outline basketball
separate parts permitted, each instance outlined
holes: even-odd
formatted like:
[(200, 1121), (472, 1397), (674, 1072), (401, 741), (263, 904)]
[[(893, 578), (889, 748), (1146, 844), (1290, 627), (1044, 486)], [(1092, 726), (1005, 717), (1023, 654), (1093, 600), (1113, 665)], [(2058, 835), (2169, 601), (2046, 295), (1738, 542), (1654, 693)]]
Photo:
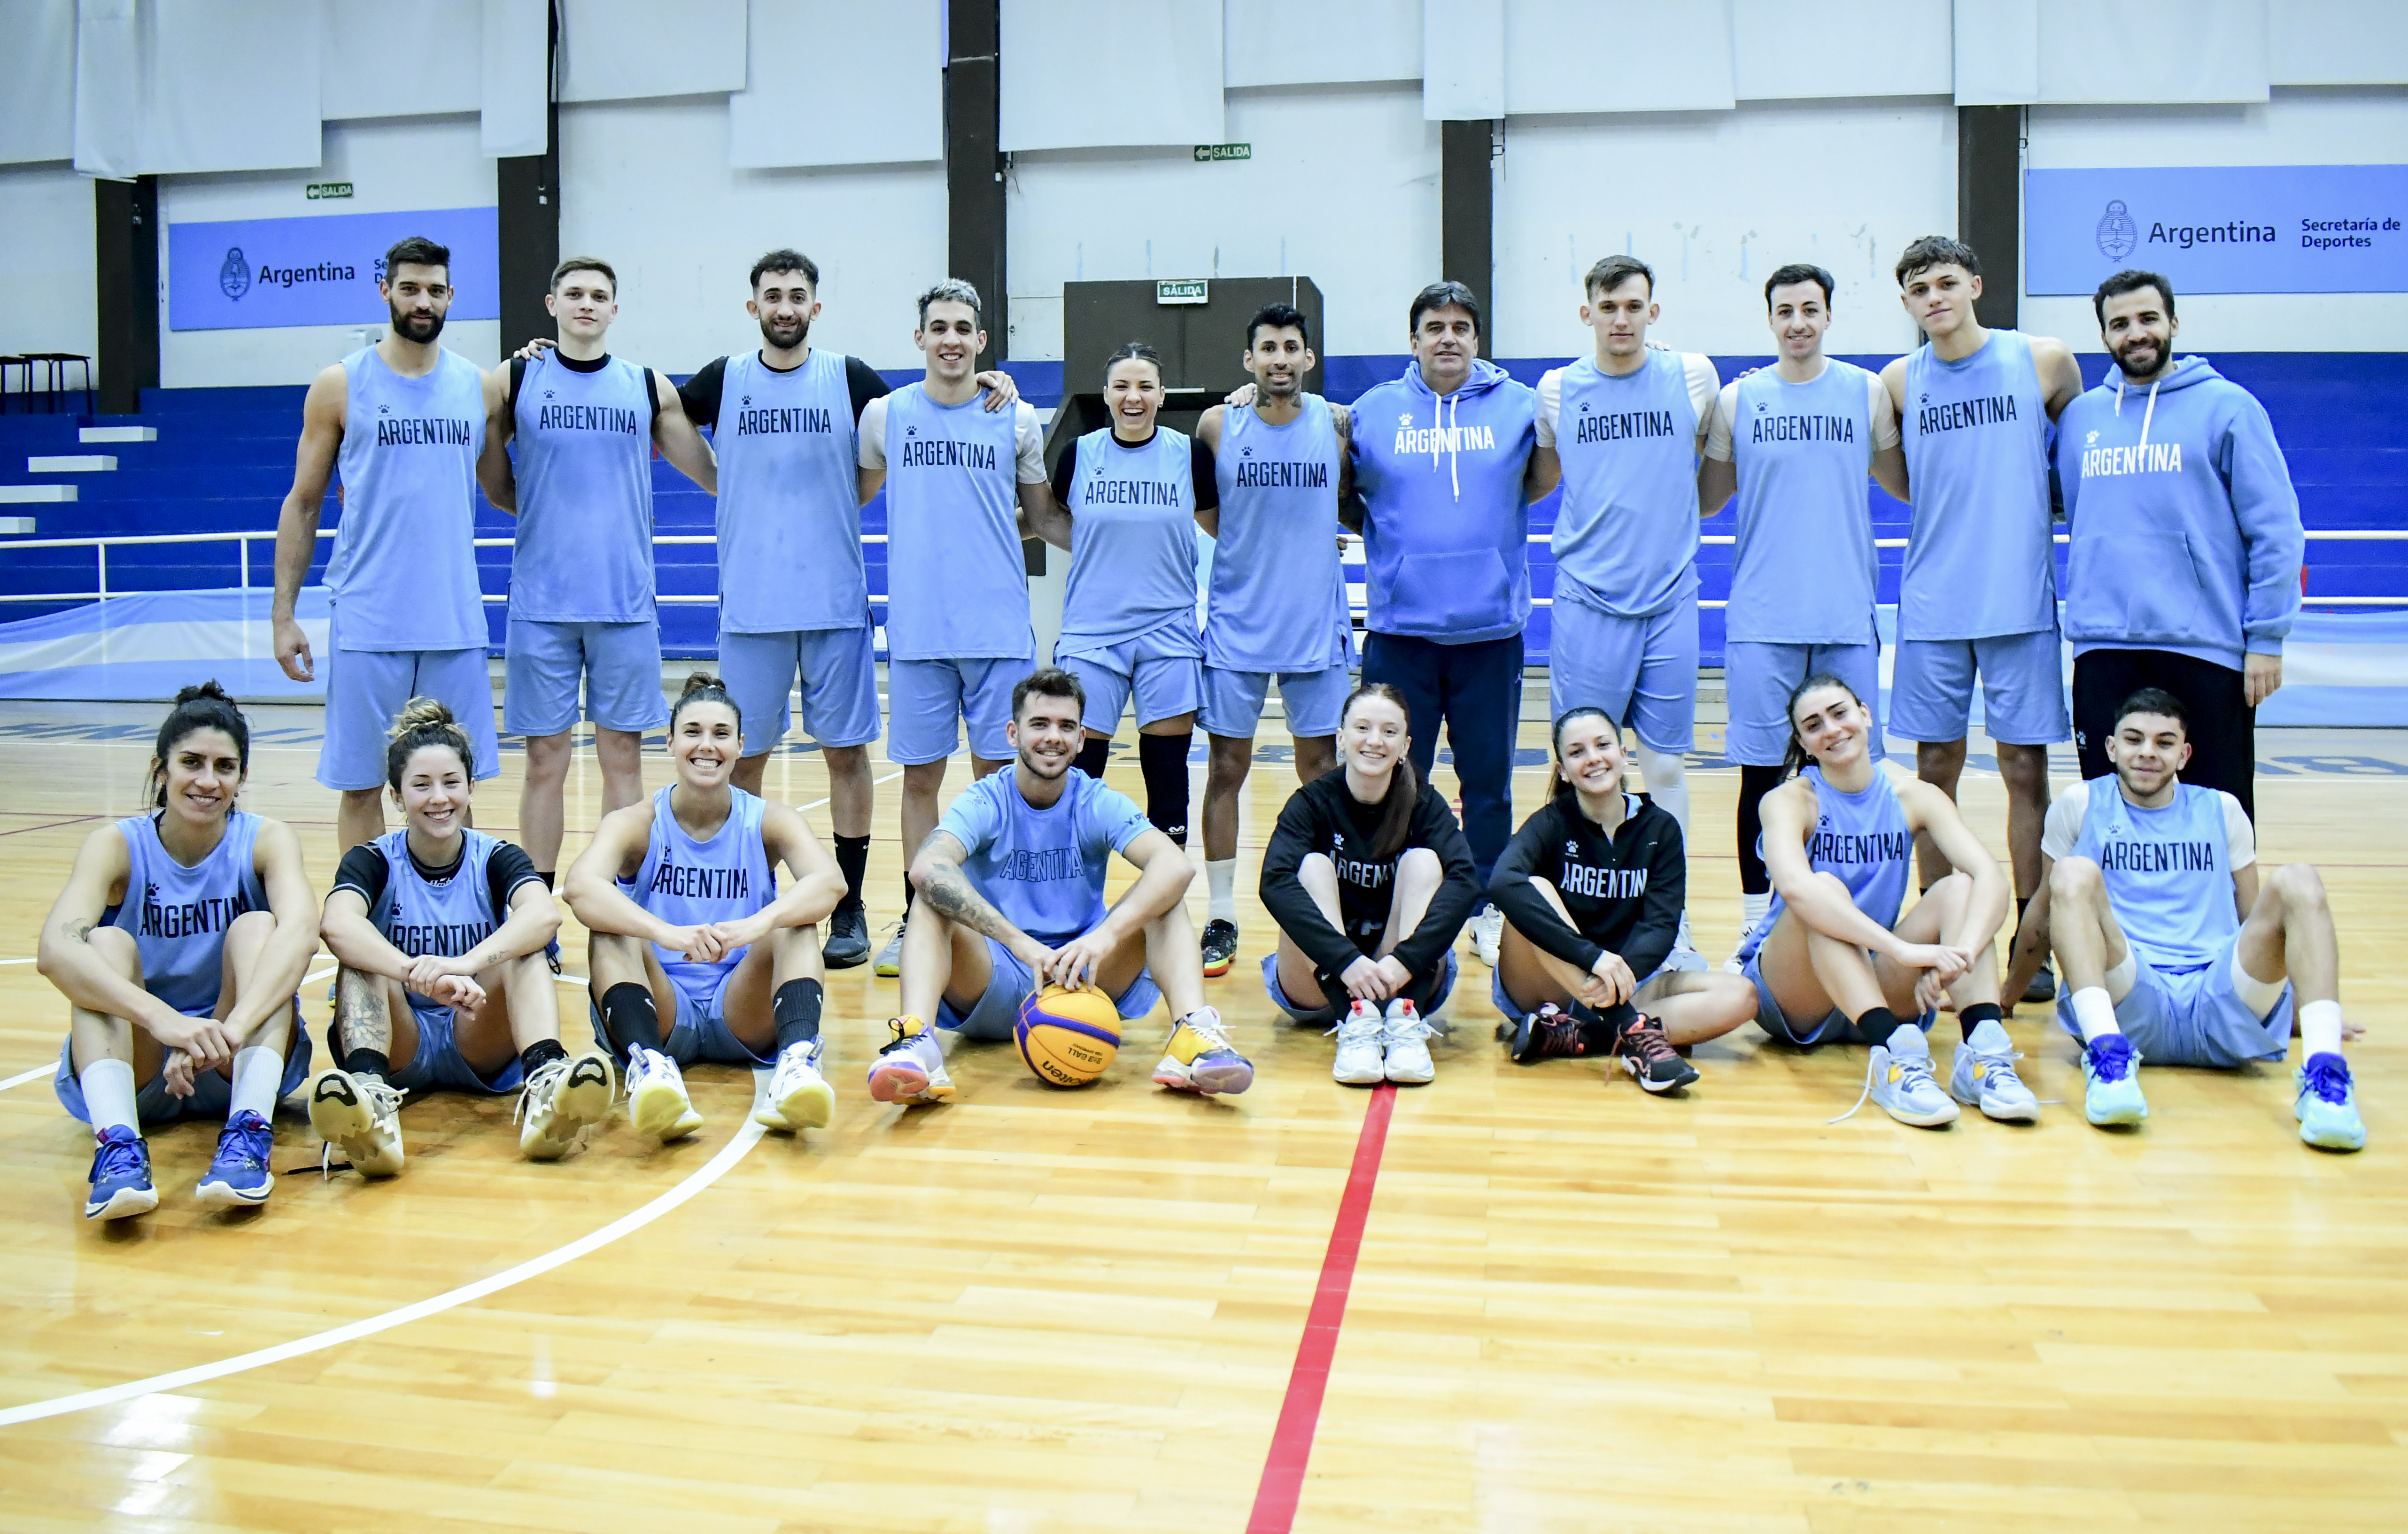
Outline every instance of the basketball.
[(1121, 1042), (1120, 1019), (1111, 1001), (1098, 992), (1070, 990), (1049, 985), (1023, 1001), (1015, 1020), (1014, 1038), (1022, 1056), (1037, 1078), (1059, 1088), (1092, 1084), (1111, 1065)]

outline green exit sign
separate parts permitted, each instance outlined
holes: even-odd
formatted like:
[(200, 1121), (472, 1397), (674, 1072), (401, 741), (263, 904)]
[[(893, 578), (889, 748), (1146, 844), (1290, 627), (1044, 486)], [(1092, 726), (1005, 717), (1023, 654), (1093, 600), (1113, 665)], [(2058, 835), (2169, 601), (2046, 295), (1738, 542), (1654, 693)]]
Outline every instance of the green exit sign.
[(308, 183), (306, 190), (307, 200), (347, 199), (353, 197), (353, 184), (348, 181)]
[(1158, 280), (1156, 284), (1156, 303), (1162, 306), (1201, 306), (1209, 303), (1209, 284), (1207, 279)]
[(1194, 160), (1197, 163), (1230, 161), (1247, 161), (1251, 159), (1251, 143), (1200, 144), (1194, 146)]

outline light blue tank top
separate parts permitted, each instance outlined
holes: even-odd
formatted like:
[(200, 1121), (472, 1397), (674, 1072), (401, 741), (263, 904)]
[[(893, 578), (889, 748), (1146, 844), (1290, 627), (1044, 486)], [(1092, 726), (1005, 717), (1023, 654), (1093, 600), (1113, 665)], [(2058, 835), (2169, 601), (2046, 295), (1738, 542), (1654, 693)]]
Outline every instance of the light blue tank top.
[(1563, 469), (1563, 498), (1552, 538), (1557, 600), (1570, 600), (1616, 617), (1645, 617), (1665, 612), (1696, 591), (1698, 581), (1695, 563), (1699, 536), (1696, 450), (1698, 425), (1682, 355), (1672, 351), (1649, 351), (1642, 369), (1626, 378), (1603, 375), (1590, 357), (1576, 361), (1563, 372), (1555, 446)]
[(578, 371), (549, 351), (526, 364), (512, 418), (518, 508), (508, 610), (512, 618), (552, 623), (624, 623), (655, 619), (652, 537), (652, 430), (657, 406), (649, 372), (623, 359), (607, 358), (598, 371)]
[(752, 633), (861, 628), (870, 622), (861, 537), (854, 423), (844, 354), (813, 348), (800, 367), (781, 373), (765, 366), (755, 351), (728, 359), (713, 442), (718, 460), (717, 544), (724, 632)]
[(2113, 913), (2128, 941), (2155, 969), (2176, 971), (2197, 968), (2219, 959), (2239, 927), (2224, 807), (2218, 790), (2180, 783), (2172, 805), (2152, 810), (2130, 804), (2113, 774), (2088, 781), (2089, 798), (2073, 853), (2095, 861), (2102, 870)]
[(1867, 371), (1828, 358), (1823, 374), (1809, 384), (1787, 383), (1770, 366), (1739, 381), (1732, 446), (1737, 471), (1737, 541), (1727, 618), (1729, 640), (1800, 644), (1873, 643), (1876, 565), (1868, 496), (1868, 475), (1873, 454)]
[[(670, 806), (674, 785), (665, 785), (653, 795), (652, 829), (646, 853), (634, 879), (620, 881), (621, 891), (660, 920), (681, 926), (733, 921), (753, 914), (776, 899), (776, 882), (762, 837), (763, 801), (748, 792), (731, 787), (730, 813), (709, 841), (695, 842), (680, 825)], [(733, 949), (714, 964), (696, 963), (656, 944), (654, 952), (665, 972), (689, 995), (710, 995), (738, 964), (748, 948)]]
[(1928, 343), (1908, 358), (1900, 430), (1913, 495), (1913, 523), (1900, 582), (1899, 636), (1911, 639), (1962, 639), (2050, 630), (2056, 625), (2056, 595), (2047, 455), (2049, 423), (2028, 337), (2016, 330), (1992, 329), (1981, 350), (1957, 362), (1940, 360)]
[[(370, 922), (391, 945), (405, 954), (458, 957), (491, 937), (506, 917), (493, 908), (486, 865), (499, 843), (494, 838), (469, 828), (462, 831), (466, 845), (452, 875), (437, 882), (423, 878), (408, 853), (406, 829), (385, 833), (376, 840), (388, 864), (384, 887), (368, 913)], [(432, 999), (410, 993), (415, 1005), (434, 1006)]]
[(1032, 807), (1019, 790), (1015, 769), (1008, 768), (977, 780), (950, 804), (939, 827), (960, 841), (968, 853), (961, 867), (972, 883), (1014, 926), (1051, 948), (1091, 929), (1107, 914), (1103, 893), (1110, 859), (1152, 827), (1141, 810), (1125, 796), (1080, 771), (1068, 773), (1064, 795), (1048, 810)]
[(887, 647), (892, 659), (1030, 659), (1035, 650), (1018, 517), (1015, 409), (985, 410), (983, 393), (956, 407), (936, 404), (916, 381), (887, 395), (885, 490), (889, 523)]
[(213, 1011), (222, 985), (222, 944), (233, 920), (250, 910), (268, 909), (264, 884), (254, 867), (252, 855), (261, 817), (234, 810), (217, 846), (196, 866), (179, 865), (159, 840), (154, 811), (117, 822), (130, 852), (130, 872), (123, 899), (102, 921), (133, 936), (142, 963), (145, 989), (165, 1003), (186, 1015), (206, 1015)]
[[(1858, 911), (1882, 926), (1895, 928), (1908, 886), (1914, 839), (1887, 773), (1877, 767), (1871, 783), (1855, 794), (1844, 793), (1825, 781), (1818, 766), (1809, 765), (1800, 774), (1814, 786), (1819, 820), (1805, 844), (1811, 868), (1836, 876), (1847, 888)], [(1753, 929), (1741, 958), (1752, 956), (1773, 927), (1784, 904), (1776, 890), (1765, 919)]]
[(1092, 653), (1159, 629), (1166, 639), (1199, 656), (1204, 652), (1196, 624), (1196, 537), (1191, 438), (1159, 426), (1145, 444), (1133, 448), (1118, 443), (1106, 427), (1079, 438), (1068, 508), (1073, 517), (1073, 543), (1057, 656)]
[(1226, 410), (1215, 467), (1219, 503), (1217, 537), (1210, 577), (1204, 641), (1206, 663), (1226, 671), (1303, 672), (1326, 670), (1349, 659), (1352, 648), (1337, 523), (1340, 450), (1330, 409), (1323, 396), (1305, 394), (1298, 418), (1284, 425), (1270, 425), (1251, 409)]
[(472, 542), (479, 489), (474, 472), (484, 437), (482, 376), (474, 364), (448, 350), (439, 350), (437, 367), (423, 379), (403, 378), (368, 347), (346, 357), (347, 413), (338, 463), (343, 496), (337, 538), (325, 577), (336, 608), (340, 648), (360, 651), (441, 651), (485, 647), (489, 641)]

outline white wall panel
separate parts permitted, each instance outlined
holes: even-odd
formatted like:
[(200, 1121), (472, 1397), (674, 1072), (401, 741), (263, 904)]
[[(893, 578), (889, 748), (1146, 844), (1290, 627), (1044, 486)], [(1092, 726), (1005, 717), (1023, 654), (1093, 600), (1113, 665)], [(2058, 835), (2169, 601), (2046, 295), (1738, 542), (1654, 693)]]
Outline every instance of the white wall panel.
[(129, 179), (141, 173), (144, 82), (144, 28), (135, 0), (79, 0), (73, 162), (77, 169), (93, 176)]
[(545, 152), (549, 136), (550, 72), (548, 0), (482, 0), (480, 70), (480, 148), (490, 157), (523, 156)]
[(1730, 0), (1692, 0), (1668, 5), (1659, 0), (1504, 0), (1505, 110), (1512, 114), (1728, 109), (1735, 101)]
[(2408, 7), (2396, 0), (2285, 0), (2270, 10), (2270, 81), (2273, 85), (2408, 84)]
[(147, 100), (143, 131), (143, 169), (154, 173), (194, 173), (316, 166), (320, 160), (321, 71), (323, 51), (322, 7), (281, 0), (156, 0), (145, 7)]
[(717, 104), (689, 100), (600, 104), (563, 108), (563, 247), (603, 256), (620, 272), (623, 312), (610, 336), (614, 351), (667, 372), (688, 373), (711, 358), (758, 345), (758, 326), (744, 311), (749, 266), (764, 251), (785, 245), (799, 249), (819, 263), (824, 310), (812, 340), (889, 369), (918, 366), (911, 337), (915, 294), (945, 275), (946, 208), (942, 168), (882, 166), (874, 170), (745, 170), (726, 165), (726, 111)]
[(73, 158), (77, 7), (73, 0), (14, 0), (0, 7), (0, 165), (67, 160)]
[(1224, 79), (1227, 87), (1243, 87), (1419, 79), (1423, 71), (1423, 7), (1420, 0), (1348, 0), (1342, 5), (1297, 4), (1297, 0), (1224, 0)]
[(2018, 105), (2038, 100), (2040, 90), (2039, 0), (1953, 0), (1954, 100), (1963, 106)]
[(1430, 121), (1495, 119), (1505, 114), (1506, 84), (1504, 0), (1423, 0), (1424, 116)]
[(1000, 146), (1004, 151), (1112, 146), (1188, 145), (1224, 141), (1222, 16), (1220, 7), (1183, 0), (1002, 0), (1000, 7)]
[(2269, 27), (2267, 0), (2119, 0), (2109, 6), (2091, 0), (2040, 0), (2040, 101), (2057, 103), (2182, 103), (2264, 101), (2269, 88)]
[(747, 85), (747, 0), (680, 0), (672, 8), (653, 0), (562, 0), (560, 99), (565, 103), (720, 93), (741, 90)]
[(96, 352), (96, 285), (94, 273), (93, 180), (63, 165), (0, 169), (0, 283), (4, 283), (10, 299), (0, 307), (0, 353), (15, 354), (32, 351), (65, 351), (90, 356)]
[(1791, 0), (1731, 0), (1734, 91), (1740, 99), (1795, 99), (1949, 94), (1954, 87), (1953, 31), (1950, 0), (1831, 0), (1812, 8), (1801, 8)]
[(849, 0), (752, 0), (748, 47), (751, 86), (729, 96), (727, 164), (751, 168), (931, 162), (943, 158), (942, 0), (891, 0), (868, 8)]
[(1248, 92), (1229, 101), (1227, 132), (1254, 147), (1251, 161), (1196, 165), (1184, 151), (1146, 154), (1080, 151), (1018, 155), (1011, 174), (1009, 223), (1013, 356), (1031, 359), (1061, 356), (1060, 287), (1066, 280), (1301, 275), (1314, 279), (1325, 297), (1325, 330), (1315, 346), (1333, 354), (1403, 351), (1410, 297), (1438, 275), (1440, 129), (1423, 118), (1421, 93), (1407, 86)]
[(1494, 351), (1508, 357), (1576, 355), (1592, 344), (1577, 319), (1582, 274), (1601, 256), (1628, 251), (1653, 265), (1664, 318), (1653, 336), (1678, 349), (1729, 354), (1770, 353), (1761, 284), (1775, 267), (1792, 261), (1816, 262), (1836, 278), (1831, 351), (1843, 353), (1903, 350), (1914, 338), (1890, 272), (1899, 251), (1915, 237), (1956, 229), (1956, 112), (1947, 104), (1896, 102), (1802, 106), (1745, 104), (1725, 115), (1512, 118), (1497, 197)]
[(476, 112), (481, 106), (482, 0), (412, 0), (405, 10), (389, 0), (323, 0), (326, 17), (321, 81), (321, 114), (326, 121)]

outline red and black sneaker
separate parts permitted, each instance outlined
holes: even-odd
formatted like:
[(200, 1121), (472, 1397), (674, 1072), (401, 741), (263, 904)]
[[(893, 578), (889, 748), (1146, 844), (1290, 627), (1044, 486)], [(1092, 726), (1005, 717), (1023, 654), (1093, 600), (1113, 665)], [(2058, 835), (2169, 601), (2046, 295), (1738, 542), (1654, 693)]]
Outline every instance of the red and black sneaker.
[(1677, 1053), (1670, 1044), (1660, 1021), (1641, 1013), (1626, 1025), (1616, 1040), (1613, 1053), (1641, 1087), (1650, 1094), (1660, 1094), (1684, 1087), (1699, 1078), (1699, 1072)]
[(1515, 1063), (1527, 1064), (1542, 1059), (1584, 1057), (1589, 1052), (1582, 1023), (1551, 1003), (1515, 1022), (1510, 1021), (1500, 1025), (1499, 1035), (1509, 1042), (1509, 1053)]

